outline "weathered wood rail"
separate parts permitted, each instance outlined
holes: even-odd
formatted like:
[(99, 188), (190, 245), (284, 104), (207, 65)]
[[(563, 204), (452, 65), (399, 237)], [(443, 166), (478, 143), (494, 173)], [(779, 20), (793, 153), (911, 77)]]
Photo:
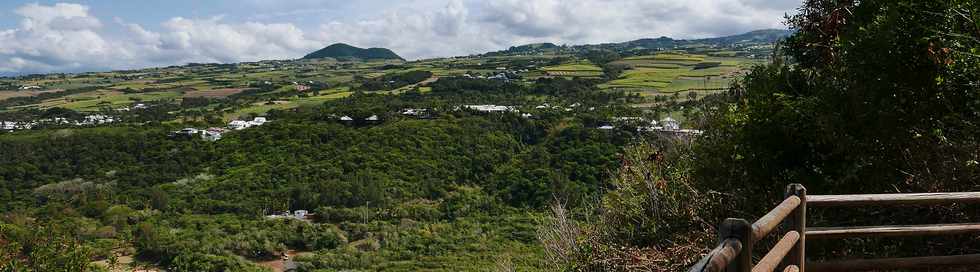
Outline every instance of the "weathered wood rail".
[[(960, 203), (980, 203), (980, 192), (950, 193), (837, 195), (807, 195), (805, 187), (799, 184), (792, 184), (787, 187), (784, 201), (753, 223), (737, 218), (730, 218), (723, 221), (719, 227), (719, 244), (691, 268), (688, 272), (760, 272), (843, 271), (892, 270), (944, 266), (980, 265), (980, 254), (966, 255), (833, 261), (829, 262), (807, 262), (806, 257), (806, 240), (811, 239), (837, 239), (861, 237), (885, 237), (947, 235), (970, 233), (980, 233), (980, 223), (845, 227), (806, 227), (806, 212), (808, 207), (830, 208), (839, 207), (914, 205), (930, 205)], [(753, 263), (753, 249), (755, 244), (772, 233), (781, 223), (785, 230), (779, 240), (757, 263)]]

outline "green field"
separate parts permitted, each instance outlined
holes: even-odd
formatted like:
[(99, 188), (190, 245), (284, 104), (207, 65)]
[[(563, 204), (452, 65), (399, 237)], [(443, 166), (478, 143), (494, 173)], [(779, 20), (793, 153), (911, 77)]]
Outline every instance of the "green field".
[(247, 107), (239, 109), (226, 114), (222, 117), (226, 120), (231, 120), (252, 114), (259, 115), (264, 115), (271, 110), (277, 109), (281, 110), (305, 107), (317, 106), (327, 101), (339, 99), (347, 97), (353, 94), (346, 88), (333, 89), (328, 93), (317, 96), (303, 97), (295, 96), (276, 101), (272, 103), (266, 102), (255, 103)]
[(72, 95), (60, 98), (46, 100), (39, 104), (19, 107), (17, 108), (30, 108), (34, 107), (44, 109), (56, 107), (60, 107), (78, 111), (97, 111), (106, 106), (116, 108), (130, 105), (138, 101), (155, 101), (179, 98), (181, 94), (175, 91), (142, 93), (127, 94), (116, 91), (102, 90)]
[(578, 62), (580, 63), (575, 63), (552, 66), (542, 68), (548, 75), (555, 76), (562, 76), (595, 77), (602, 76), (602, 68), (588, 62)]
[[(612, 63), (629, 67), (618, 79), (599, 85), (601, 89), (623, 89), (636, 91), (644, 95), (654, 95), (658, 93), (674, 93), (695, 90), (699, 91), (724, 89), (728, 87), (732, 79), (740, 72), (759, 62), (755, 60), (730, 57), (720, 57), (672, 52), (653, 55), (635, 56)], [(720, 66), (702, 69), (695, 69), (695, 66), (703, 63), (720, 63)]]

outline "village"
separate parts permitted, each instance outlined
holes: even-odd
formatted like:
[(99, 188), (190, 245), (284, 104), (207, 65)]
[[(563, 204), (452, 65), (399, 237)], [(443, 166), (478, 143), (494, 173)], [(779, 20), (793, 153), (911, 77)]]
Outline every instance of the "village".
[[(595, 128), (601, 130), (612, 130), (623, 127), (635, 127), (637, 132), (658, 132), (676, 134), (701, 135), (703, 131), (690, 129), (683, 129), (680, 122), (671, 117), (666, 117), (658, 121), (642, 117), (614, 117), (609, 122)], [(70, 120), (62, 117), (42, 119), (24, 122), (8, 121), (0, 121), (0, 131), (12, 132), (18, 130), (29, 130), (41, 126), (51, 125), (83, 127), (112, 124), (121, 122), (121, 118), (103, 114), (84, 115), (80, 120)], [(180, 137), (199, 136), (206, 141), (219, 141), (226, 132), (243, 130), (264, 125), (269, 122), (268, 118), (259, 116), (248, 121), (244, 120), (231, 120), (226, 127), (210, 127), (201, 129), (190, 127), (171, 132), (170, 137)], [(531, 113), (523, 113), (515, 106), (482, 104), (478, 105), (464, 105), (455, 107), (454, 111), (467, 110), (485, 114), (516, 113), (525, 118), (535, 118)], [(421, 119), (433, 119), (432, 109), (407, 108), (397, 113), (403, 116)], [(565, 107), (553, 106), (546, 103), (533, 108), (537, 110), (560, 110), (568, 112), (582, 106), (577, 103)], [(382, 118), (377, 114), (359, 120), (367, 124), (381, 122)], [(345, 116), (332, 116), (330, 117), (343, 123), (355, 123), (355, 117)], [(146, 105), (139, 103), (129, 107), (119, 109), (125, 111), (132, 109), (146, 109)], [(587, 111), (594, 111), (595, 107), (589, 107)]]
[(244, 130), (249, 128), (261, 126), (269, 122), (266, 117), (255, 117), (252, 121), (235, 120), (231, 121), (225, 128), (217, 127), (212, 127), (204, 129), (199, 129), (190, 127), (169, 133), (171, 137), (183, 137), (190, 138), (198, 136), (207, 141), (216, 141), (221, 140), (224, 134), (230, 131), (237, 131)]
[(67, 118), (59, 117), (34, 120), (25, 122), (9, 121), (0, 120), (0, 131), (4, 131), (11, 132), (17, 130), (28, 130), (43, 126), (79, 126), (77, 127), (91, 126), (115, 123), (119, 121), (118, 118), (102, 114), (93, 114), (91, 115), (87, 115), (78, 120), (71, 120)]

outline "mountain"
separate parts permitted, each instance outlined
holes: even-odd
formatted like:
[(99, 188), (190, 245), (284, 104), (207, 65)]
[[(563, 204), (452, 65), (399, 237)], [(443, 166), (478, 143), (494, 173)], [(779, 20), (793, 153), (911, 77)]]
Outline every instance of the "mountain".
[(599, 45), (602, 46), (624, 49), (647, 48), (645, 49), (658, 48), (668, 48), (696, 44), (704, 44), (718, 46), (733, 46), (737, 44), (753, 43), (760, 44), (770, 44), (793, 34), (793, 30), (773, 29), (762, 29), (736, 35), (712, 38), (686, 40), (682, 39), (674, 39), (667, 37), (662, 37), (654, 39), (642, 39), (620, 43), (608, 44)]
[(771, 43), (792, 35), (795, 31), (780, 29), (765, 29), (761, 30), (757, 30), (742, 34), (717, 38), (713, 38), (694, 40), (695, 42), (699, 42), (713, 44), (729, 44), (750, 42), (761, 43)]
[(530, 44), (519, 46), (513, 46), (506, 51), (515, 52), (525, 52), (538, 50), (542, 50), (558, 48), (558, 46), (552, 43), (538, 43), (534, 44)]
[[(667, 48), (672, 48), (695, 45), (709, 45), (721, 47), (730, 47), (739, 45), (754, 44), (770, 44), (793, 34), (793, 30), (775, 29), (762, 29), (736, 35), (712, 38), (696, 39), (674, 39), (669, 37), (647, 38), (624, 42), (616, 43), (592, 44), (572, 46), (573, 51), (590, 50), (609, 50), (621, 52), (635, 50), (653, 50)], [(511, 47), (507, 50), (488, 53), (487, 55), (502, 55), (518, 53), (532, 53), (548, 49), (555, 49), (560, 47), (550, 43), (538, 43)]]
[(341, 43), (337, 43), (326, 47), (303, 57), (303, 59), (336, 58), (350, 58), (367, 59), (404, 60), (404, 59), (390, 50), (385, 48), (372, 48), (364, 49)]
[(552, 43), (535, 43), (533, 44), (529, 44), (517, 46), (513, 46), (506, 50), (499, 51), (486, 53), (487, 56), (505, 55), (514, 54), (530, 54), (539, 53), (559, 48), (559, 46)]

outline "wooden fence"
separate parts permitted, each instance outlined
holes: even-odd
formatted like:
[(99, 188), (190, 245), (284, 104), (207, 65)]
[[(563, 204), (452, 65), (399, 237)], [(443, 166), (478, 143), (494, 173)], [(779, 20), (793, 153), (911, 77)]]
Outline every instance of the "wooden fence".
[[(945, 235), (980, 232), (980, 223), (848, 227), (806, 227), (806, 208), (822, 208), (868, 206), (929, 205), (959, 203), (980, 203), (980, 192), (956, 193), (832, 195), (815, 195), (807, 196), (805, 187), (799, 184), (792, 184), (787, 187), (784, 201), (752, 224), (743, 219), (733, 218), (725, 219), (719, 227), (719, 244), (688, 271), (691, 272), (727, 272), (818, 271), (847, 271), (890, 270), (949, 266), (980, 265), (980, 254), (966, 255), (836, 261), (828, 262), (806, 262), (805, 242), (809, 239), (835, 239), (861, 237), (885, 237)], [(757, 263), (753, 263), (753, 246), (768, 235), (781, 224), (785, 225), (779, 240)]]

